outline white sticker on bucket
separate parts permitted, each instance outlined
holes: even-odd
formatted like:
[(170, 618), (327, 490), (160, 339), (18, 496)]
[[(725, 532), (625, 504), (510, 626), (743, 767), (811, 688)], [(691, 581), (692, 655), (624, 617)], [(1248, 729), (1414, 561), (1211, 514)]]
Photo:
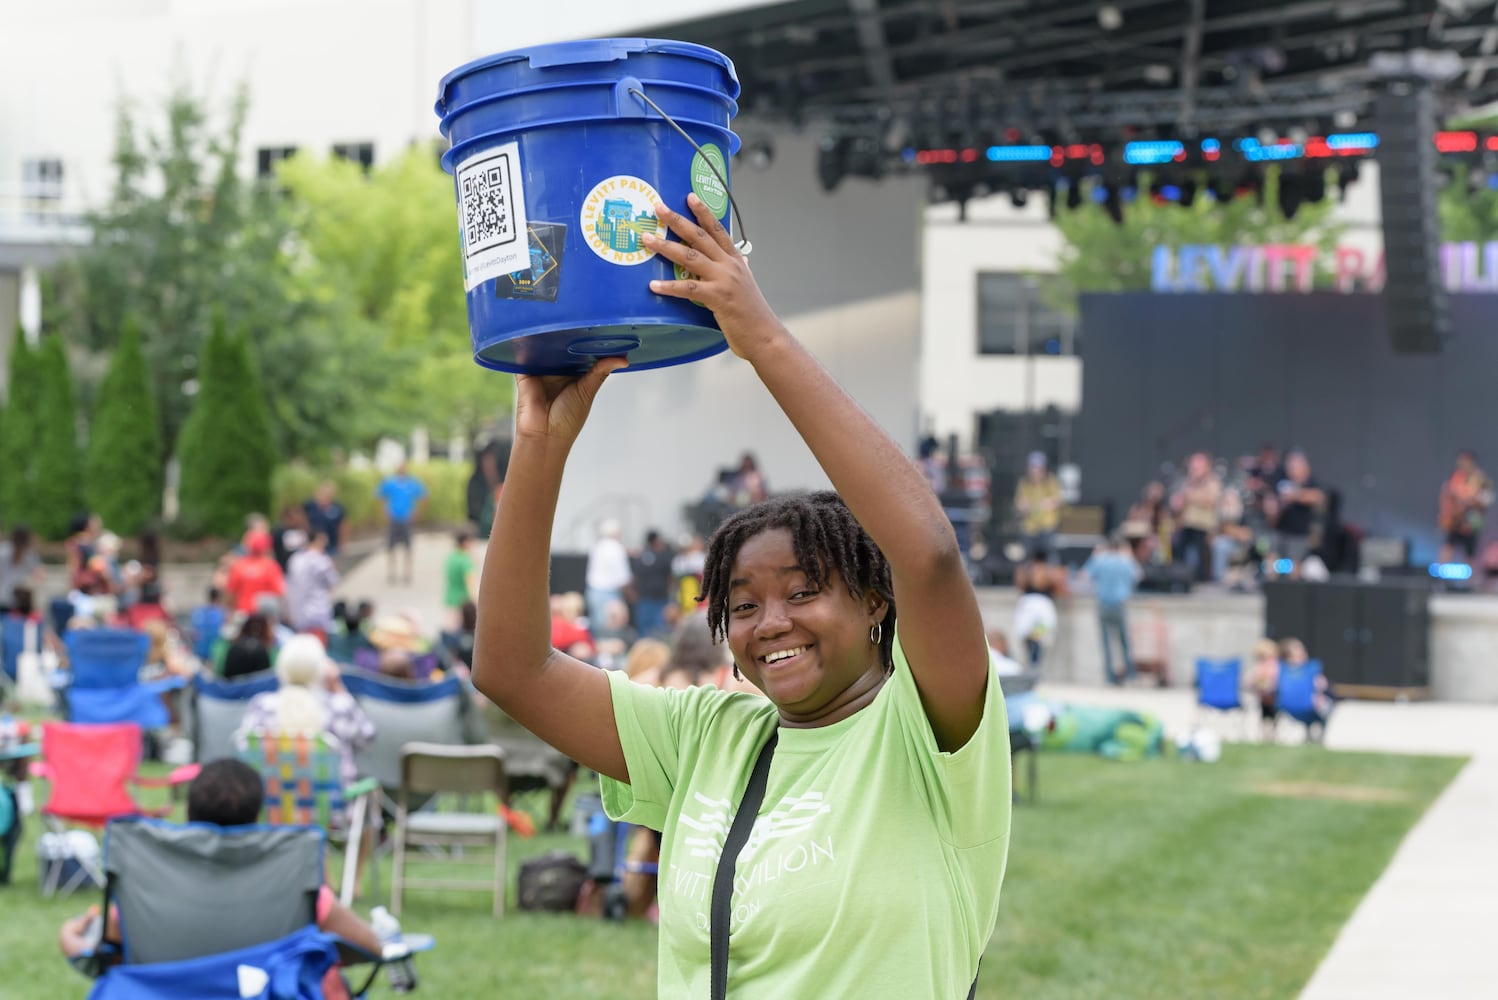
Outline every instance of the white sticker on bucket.
[(609, 263), (625, 266), (642, 264), (656, 255), (641, 243), (641, 236), (646, 233), (658, 233), (661, 227), (655, 213), (655, 205), (662, 200), (653, 187), (640, 178), (628, 175), (617, 175), (598, 182), (584, 200), (580, 215), (581, 231), (587, 245), (601, 258)]
[(465, 291), (471, 291), (484, 281), (531, 267), (522, 173), (517, 143), (511, 142), (476, 153), (459, 164), (455, 170), (465, 270)]

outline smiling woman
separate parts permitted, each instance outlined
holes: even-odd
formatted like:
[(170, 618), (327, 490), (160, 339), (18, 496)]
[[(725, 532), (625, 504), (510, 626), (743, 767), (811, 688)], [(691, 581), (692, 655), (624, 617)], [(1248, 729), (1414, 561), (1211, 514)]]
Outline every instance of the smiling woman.
[(728, 519), (709, 543), (703, 583), (708, 626), (729, 645), (738, 672), (767, 697), (700, 687), (682, 691), (633, 685), (622, 672), (603, 673), (550, 647), (547, 609), (547, 546), (566, 459), (605, 377), (624, 363), (613, 358), (576, 377), (517, 376), (516, 439), (481, 584), (473, 679), (480, 690), (532, 731), (602, 775), (604, 806), (613, 817), (661, 830), (659, 996), (761, 998), (970, 997), (978, 960), (993, 930), (1007, 855), (1010, 805), (1008, 730), (976, 600), (949, 523), (919, 470), (773, 315), (729, 235), (693, 195), (692, 218), (657, 204), (656, 214), (677, 240), (645, 235), (642, 243), (696, 277), (650, 283), (656, 294), (697, 300), (713, 310), (732, 351), (751, 364), (838, 490), (763, 502)]

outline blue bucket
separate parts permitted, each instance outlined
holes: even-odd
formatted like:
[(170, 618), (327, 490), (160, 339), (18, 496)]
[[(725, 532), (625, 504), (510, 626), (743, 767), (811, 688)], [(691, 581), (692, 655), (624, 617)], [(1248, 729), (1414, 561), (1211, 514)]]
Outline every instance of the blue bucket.
[[(475, 361), (494, 370), (557, 375), (585, 370), (599, 357), (627, 355), (631, 371), (685, 363), (721, 353), (727, 345), (709, 309), (650, 292), (649, 280), (677, 278), (672, 263), (642, 247), (640, 234), (662, 230), (652, 208), (657, 199), (683, 212), (693, 190), (728, 224), (728, 162), (740, 145), (730, 126), (740, 88), (731, 60), (712, 49), (688, 43), (642, 39), (604, 39), (553, 44), (489, 56), (456, 69), (442, 79), (436, 110), (451, 147), (442, 158), (443, 168), (455, 176), (469, 318)], [(659, 112), (669, 117), (701, 147), (700, 153)]]

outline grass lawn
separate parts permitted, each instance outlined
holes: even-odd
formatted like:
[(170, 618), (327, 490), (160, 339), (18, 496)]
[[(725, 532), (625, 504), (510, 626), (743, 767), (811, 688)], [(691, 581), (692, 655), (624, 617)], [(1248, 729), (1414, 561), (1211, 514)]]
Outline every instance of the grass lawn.
[[(1326, 752), (1320, 748), (1229, 746), (1216, 766), (1166, 760), (1123, 765), (1091, 758), (1048, 756), (1041, 761), (1041, 802), (1017, 807), (1000, 924), (983, 962), (979, 997), (1032, 1000), (1158, 998), (1294, 998), (1351, 912), (1387, 863), (1401, 838), (1463, 764), (1459, 759)], [(489, 918), (487, 896), (452, 893), (408, 894), (403, 925), (438, 937), (438, 950), (419, 961), (420, 995), (437, 998), (490, 997), (622, 1000), (655, 996), (655, 932), (643, 921), (617, 925), (573, 917), (523, 914), (512, 908), (502, 921)], [(0, 996), (7, 1000), (54, 1000), (85, 995), (88, 983), (67, 967), (55, 948), (57, 926), (100, 896), (92, 890), (58, 902), (39, 899), (33, 841), (40, 824), (32, 818), (17, 855), (15, 884), (0, 890)], [(563, 845), (583, 855), (586, 846), (560, 834), (511, 840), (510, 862)], [(382, 981), (370, 996), (390, 996)], [(389, 890), (387, 859), (381, 886)]]

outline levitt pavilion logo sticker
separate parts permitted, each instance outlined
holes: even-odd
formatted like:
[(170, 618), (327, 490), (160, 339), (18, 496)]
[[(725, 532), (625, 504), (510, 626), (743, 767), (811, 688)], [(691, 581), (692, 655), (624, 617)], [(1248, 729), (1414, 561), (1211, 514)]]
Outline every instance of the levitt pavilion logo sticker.
[(582, 234), (592, 251), (607, 262), (624, 266), (639, 265), (655, 255), (642, 243), (642, 236), (647, 233), (657, 234), (661, 228), (653, 207), (661, 200), (659, 194), (642, 179), (627, 175), (617, 175), (599, 182), (584, 200), (580, 216)]

